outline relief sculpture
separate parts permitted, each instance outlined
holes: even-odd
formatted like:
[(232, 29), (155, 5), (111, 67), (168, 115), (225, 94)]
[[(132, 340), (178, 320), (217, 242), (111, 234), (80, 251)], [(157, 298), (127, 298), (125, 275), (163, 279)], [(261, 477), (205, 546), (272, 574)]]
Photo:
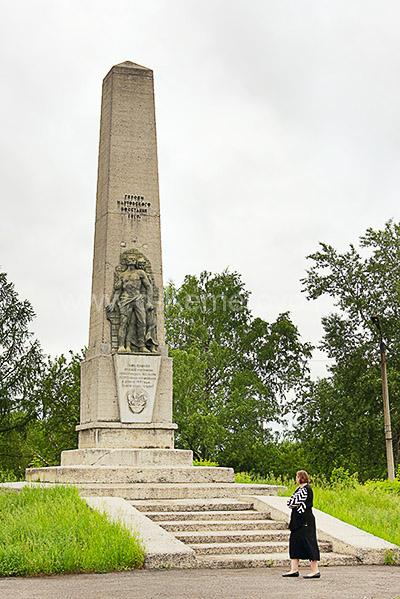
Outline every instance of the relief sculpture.
[(149, 261), (137, 250), (128, 250), (121, 254), (120, 263), (115, 270), (114, 288), (110, 304), (106, 308), (107, 317), (111, 324), (112, 351), (120, 353), (156, 353), (158, 345), (157, 338), (156, 315), (157, 292), (154, 282)]
[(137, 414), (142, 412), (146, 406), (148, 401), (148, 395), (145, 390), (138, 386), (131, 389), (127, 392), (127, 402), (130, 409), (132, 413)]

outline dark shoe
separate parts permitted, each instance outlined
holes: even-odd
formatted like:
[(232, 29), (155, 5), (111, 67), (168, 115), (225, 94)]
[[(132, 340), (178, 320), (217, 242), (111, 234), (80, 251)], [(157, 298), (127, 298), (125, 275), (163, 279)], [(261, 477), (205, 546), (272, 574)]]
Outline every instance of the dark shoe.
[(310, 579), (319, 578), (321, 577), (321, 573), (319, 572), (318, 572), (315, 574), (304, 575), (303, 578), (305, 579)]
[(299, 577), (299, 572), (297, 571), (298, 572), (293, 572), (283, 573), (282, 576), (285, 577)]

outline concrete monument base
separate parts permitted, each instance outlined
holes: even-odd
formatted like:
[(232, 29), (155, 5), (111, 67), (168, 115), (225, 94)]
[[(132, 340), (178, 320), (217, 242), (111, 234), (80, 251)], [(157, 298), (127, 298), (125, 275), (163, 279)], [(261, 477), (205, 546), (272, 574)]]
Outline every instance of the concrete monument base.
[(81, 404), (80, 425), (76, 430), (83, 430), (88, 428), (94, 423), (121, 423), (125, 424), (134, 423), (171, 423), (172, 417), (172, 358), (155, 354), (114, 354), (112, 355), (99, 355), (85, 358), (81, 365)]
[(84, 484), (107, 485), (168, 484), (166, 485), (187, 484), (234, 483), (234, 472), (232, 468), (209, 467), (192, 467), (192, 452), (185, 450), (145, 448), (124, 448), (80, 449), (62, 452), (60, 466), (41, 468), (31, 468), (26, 470), (26, 480), (32, 482), (80, 485)]
[(63, 451), (61, 455), (61, 466), (102, 466), (141, 467), (145, 466), (168, 467), (192, 467), (192, 452), (188, 450), (172, 449), (119, 449), (92, 448), (88, 449), (82, 449)]
[(177, 428), (177, 424), (164, 422), (142, 423), (100, 422), (93, 422), (83, 424), (76, 426), (79, 433), (79, 449), (96, 448), (123, 448), (132, 449), (136, 448), (161, 449), (174, 449), (174, 432)]

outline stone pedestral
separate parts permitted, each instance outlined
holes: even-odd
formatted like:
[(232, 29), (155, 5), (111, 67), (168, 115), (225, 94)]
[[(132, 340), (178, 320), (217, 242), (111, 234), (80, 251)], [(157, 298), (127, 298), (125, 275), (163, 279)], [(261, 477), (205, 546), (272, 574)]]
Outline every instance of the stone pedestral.
[(153, 354), (116, 354), (95, 356), (82, 362), (81, 419), (77, 429), (79, 433), (79, 448), (163, 448), (170, 449), (174, 447), (174, 431), (177, 427), (172, 421), (172, 361), (169, 357)]
[(163, 449), (172, 449), (174, 446), (174, 432), (177, 428), (177, 425), (172, 423), (144, 423), (130, 424), (103, 422), (92, 422), (87, 425), (78, 425), (77, 429), (79, 432), (79, 448), (83, 449), (92, 448), (124, 448), (135, 449), (133, 448), (152, 449), (156, 448)]
[(67, 451), (63, 451), (61, 455), (61, 466), (78, 466), (76, 465), (89, 466), (152, 467), (192, 467), (192, 452), (188, 450), (170, 449), (92, 449), (80, 449)]
[(137, 484), (154, 485), (166, 483), (175, 485), (222, 483), (234, 483), (234, 474), (232, 469), (215, 467), (192, 467), (192, 452), (187, 450), (167, 449), (116, 449), (108, 448), (98, 449), (90, 448), (65, 451), (61, 454), (61, 466), (42, 468), (31, 468), (26, 471), (26, 479), (31, 482), (63, 484), (75, 484), (79, 487), (83, 485), (94, 484), (100, 489), (106, 486), (110, 489), (123, 485)]

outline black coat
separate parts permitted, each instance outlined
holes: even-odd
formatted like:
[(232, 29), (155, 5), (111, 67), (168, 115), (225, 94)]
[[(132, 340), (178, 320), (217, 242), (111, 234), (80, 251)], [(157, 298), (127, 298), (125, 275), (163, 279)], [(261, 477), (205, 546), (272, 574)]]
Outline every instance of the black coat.
[(308, 483), (306, 486), (298, 488), (289, 500), (288, 505), (291, 509), (291, 516), (289, 526), (291, 532), (289, 543), (289, 554), (291, 559), (306, 559), (316, 561), (320, 561), (320, 553), (317, 540), (315, 518), (312, 511), (313, 501), (313, 492)]

